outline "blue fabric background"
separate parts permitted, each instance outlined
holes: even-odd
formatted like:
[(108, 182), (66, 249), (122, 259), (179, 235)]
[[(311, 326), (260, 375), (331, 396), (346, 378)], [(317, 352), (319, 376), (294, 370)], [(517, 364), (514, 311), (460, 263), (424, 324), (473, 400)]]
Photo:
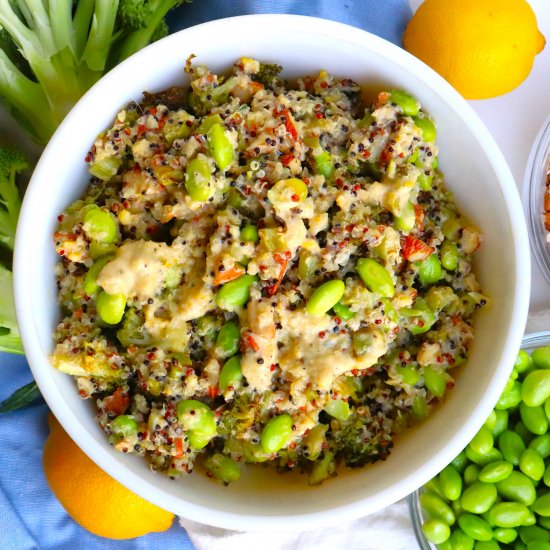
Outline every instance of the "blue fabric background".
[[(0, 550), (72, 550), (76, 547), (80, 550), (138, 550), (152, 548), (192, 550), (193, 546), (184, 530), (175, 522), (171, 529), (165, 533), (149, 535), (129, 541), (112, 541), (94, 536), (77, 525), (65, 512), (48, 488), (41, 466), (42, 448), (47, 435), (47, 407), (41, 399), (28, 408), (0, 416)], [(362, 28), (400, 45), (402, 32), (411, 14), (407, 0), (235, 0), (231, 1), (195, 0), (191, 4), (182, 6), (169, 17), (170, 29), (174, 31), (211, 20), (231, 16), (258, 13), (287, 13), (309, 15), (335, 20)], [(0, 354), (0, 402), (18, 388), (33, 380), (24, 357)]]

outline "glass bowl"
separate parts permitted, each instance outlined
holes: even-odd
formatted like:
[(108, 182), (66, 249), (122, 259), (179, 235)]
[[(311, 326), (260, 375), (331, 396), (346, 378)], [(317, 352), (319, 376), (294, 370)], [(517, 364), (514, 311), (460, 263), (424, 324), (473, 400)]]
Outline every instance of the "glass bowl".
[[(437, 546), (427, 540), (422, 531), (422, 523), (427, 518), (422, 509), (419, 498), (423, 490), (422, 486), (408, 496), (408, 501), (409, 511), (415, 535), (420, 549), (423, 550), (437, 550)], [(530, 353), (536, 348), (543, 346), (550, 346), (550, 331), (543, 331), (526, 334), (522, 340), (521, 348)]]
[[(527, 164), (524, 183), (524, 202), (528, 223), (532, 250), (547, 282), (550, 284), (550, 230), (546, 229), (545, 222), (550, 229), (550, 117), (548, 117), (542, 127), (533, 145)], [(548, 185), (548, 195), (545, 209), (545, 197)]]

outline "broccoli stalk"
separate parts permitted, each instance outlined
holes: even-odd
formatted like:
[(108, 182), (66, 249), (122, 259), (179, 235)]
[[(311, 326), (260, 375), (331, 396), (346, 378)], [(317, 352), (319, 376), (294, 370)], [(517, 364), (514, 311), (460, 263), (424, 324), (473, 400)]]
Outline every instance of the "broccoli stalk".
[(164, 18), (169, 10), (183, 3), (186, 0), (80, 0), (74, 3), (66, 0), (0, 0), (0, 97), (14, 117), (31, 135), (35, 141), (43, 144), (47, 142), (68, 111), (91, 85), (113, 66), (167, 32)]
[[(18, 151), (0, 148), (0, 244), (11, 252), (13, 251), (17, 221), (21, 206), (21, 199), (15, 180), (17, 174), (28, 168), (27, 160)], [(23, 353), (23, 350), (17, 326), (12, 289), (13, 285), (12, 274), (7, 267), (0, 263), (0, 286), (3, 290), (0, 296), (0, 350), (12, 353)]]

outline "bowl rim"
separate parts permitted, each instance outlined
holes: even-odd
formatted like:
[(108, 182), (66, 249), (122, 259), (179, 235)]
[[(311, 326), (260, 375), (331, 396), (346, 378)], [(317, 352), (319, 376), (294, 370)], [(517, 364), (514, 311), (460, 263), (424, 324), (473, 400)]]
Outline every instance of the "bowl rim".
[[(194, 521), (228, 529), (250, 529), (251, 519), (255, 528), (269, 531), (313, 529), (338, 523), (344, 518), (351, 520), (367, 515), (404, 497), (429, 479), (448, 453), (440, 452), (437, 461), (430, 462), (430, 468), (422, 467), (417, 476), (410, 476), (388, 487), (380, 493), (347, 504), (318, 511), (294, 515), (263, 516), (216, 510), (187, 501), (183, 498), (168, 494), (116, 460), (109, 449), (103, 448), (90, 437), (77, 416), (64, 400), (62, 395), (50, 381), (49, 372), (43, 368), (44, 358), (38, 344), (38, 334), (33, 319), (33, 306), (27, 289), (31, 289), (34, 273), (29, 268), (25, 252), (26, 244), (32, 242), (32, 222), (31, 213), (35, 191), (42, 180), (48, 177), (48, 168), (53, 163), (61, 143), (60, 138), (67, 139), (68, 132), (97, 89), (110, 86), (117, 76), (139, 68), (143, 56), (183, 43), (191, 43), (195, 34), (223, 32), (229, 26), (245, 31), (251, 24), (260, 27), (281, 26), (299, 34), (312, 35), (343, 41), (368, 49), (413, 74), (444, 100), (451, 109), (455, 111), (472, 133), (477, 136), (496, 175), (514, 234), (513, 246), (517, 253), (515, 260), (517, 281), (507, 342), (502, 352), (502, 357), (517, 353), (527, 318), (530, 287), (530, 264), (528, 239), (523, 212), (514, 207), (520, 202), (515, 181), (503, 155), (490, 133), (472, 108), (452, 86), (425, 64), (398, 46), (361, 29), (341, 23), (314, 17), (282, 14), (256, 14), (220, 19), (197, 25), (170, 35), (135, 54), (113, 69), (89, 90), (66, 117), (47, 146), (36, 167), (23, 203), (19, 220), (14, 259), (14, 284), (16, 311), (23, 343), (32, 372), (43, 395), (51, 409), (71, 437), (95, 463), (132, 491), (157, 505)], [(488, 399), (478, 404), (471, 412), (472, 419), (489, 412), (492, 396), (496, 401), (500, 377), (504, 386), (504, 377), (501, 372), (492, 388), (488, 388)], [(453, 435), (454, 446), (470, 439), (477, 428), (474, 424)]]

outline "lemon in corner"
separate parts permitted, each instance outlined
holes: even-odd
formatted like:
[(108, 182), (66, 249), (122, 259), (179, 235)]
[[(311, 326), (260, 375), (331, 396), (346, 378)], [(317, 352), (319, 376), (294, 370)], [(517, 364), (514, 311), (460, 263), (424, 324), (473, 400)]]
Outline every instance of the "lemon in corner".
[(545, 40), (538, 28), (534, 12), (525, 0), (425, 0), (411, 19), (404, 33), (403, 40), (405, 49), (429, 65), (449, 82), (467, 99), (484, 99), (502, 95), (516, 88), (530, 73), (536, 55), (544, 48)]
[(83, 453), (67, 434), (56, 419), (50, 414), (50, 433), (44, 447), (43, 458), (44, 471), (50, 488), (70, 516), (80, 525), (95, 535), (112, 539), (128, 539), (138, 537), (153, 532), (160, 532), (169, 529), (173, 521), (174, 515), (148, 502), (130, 491), (108, 475)]

